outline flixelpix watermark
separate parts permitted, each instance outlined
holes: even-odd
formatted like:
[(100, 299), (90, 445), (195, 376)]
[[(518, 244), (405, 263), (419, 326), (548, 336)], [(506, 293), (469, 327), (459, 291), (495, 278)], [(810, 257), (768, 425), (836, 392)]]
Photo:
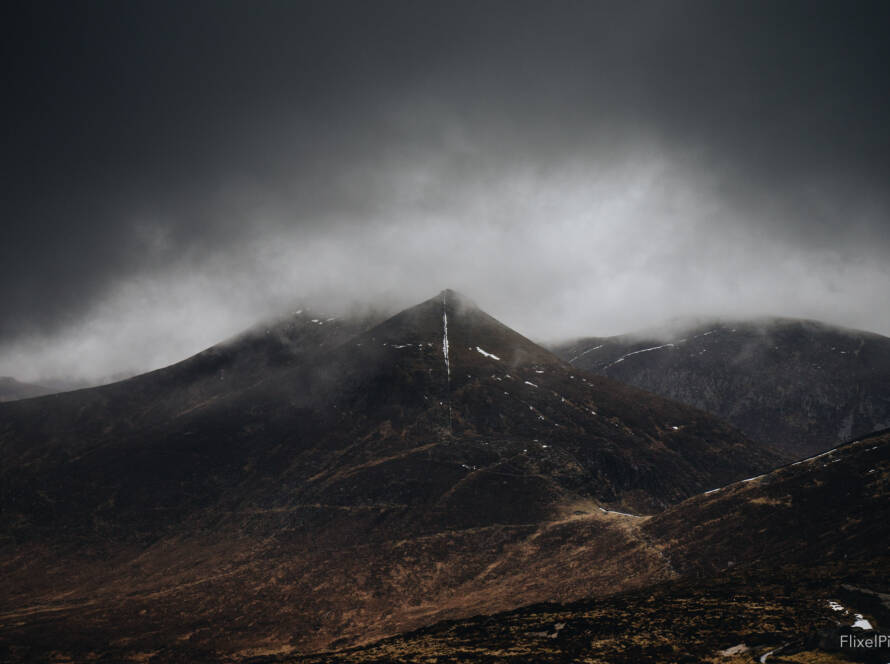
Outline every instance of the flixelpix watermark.
[(890, 647), (890, 635), (884, 634), (879, 634), (867, 636), (861, 636), (853, 634), (843, 634), (839, 636), (841, 648), (862, 648), (866, 649), (885, 648)]

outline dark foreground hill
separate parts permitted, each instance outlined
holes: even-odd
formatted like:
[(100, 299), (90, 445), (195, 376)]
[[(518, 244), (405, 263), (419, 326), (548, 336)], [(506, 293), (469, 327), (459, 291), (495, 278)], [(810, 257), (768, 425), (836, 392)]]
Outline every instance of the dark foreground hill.
[(725, 419), (754, 440), (777, 446), (798, 457), (821, 451), (848, 440), (890, 426), (890, 338), (857, 330), (842, 329), (813, 321), (785, 319), (766, 319), (690, 326), (671, 334), (644, 334), (584, 339), (556, 347), (553, 352), (578, 367), (686, 403)]
[[(511, 612), (446, 622), (361, 648), (284, 661), (341, 663), (398, 662), (607, 662), (614, 664), (694, 662), (890, 662), (890, 432), (883, 432), (806, 461), (690, 499), (648, 519), (628, 519), (627, 527), (640, 545), (661, 552), (678, 576), (673, 580), (603, 598), (572, 603), (529, 606)], [(885, 638), (884, 647), (852, 647), (851, 638)]]
[(703, 491), (764, 472), (783, 460), (705, 413), (575, 369), (449, 291), (385, 321), (328, 320), (304, 312), (173, 366), (109, 386), (0, 405), (0, 653), (10, 660), (50, 658), (171, 661), (237, 659), (365, 642), (444, 619), (508, 609), (543, 600), (564, 601), (636, 588), (677, 576), (673, 563), (620, 512), (656, 513)]

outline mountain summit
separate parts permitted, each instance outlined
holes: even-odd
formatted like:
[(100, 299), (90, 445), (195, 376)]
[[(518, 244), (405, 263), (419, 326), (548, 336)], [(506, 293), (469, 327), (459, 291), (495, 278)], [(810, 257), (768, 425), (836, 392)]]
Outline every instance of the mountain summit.
[(324, 318), (300, 311), (169, 367), (100, 388), (0, 404), (0, 460), (3, 614), (33, 607), (20, 622), (1, 623), (0, 644), (24, 640), (37, 628), (60, 650), (82, 659), (84, 642), (125, 643), (113, 656), (168, 647), (197, 659), (246, 656), (261, 642), (274, 649), (311, 650), (381, 636), (432, 621), (552, 599), (572, 599), (671, 577), (670, 565), (653, 549), (641, 548), (625, 524), (709, 489), (766, 471), (783, 460), (705, 413), (576, 369), (491, 317), (456, 292), (447, 291), (383, 321)]

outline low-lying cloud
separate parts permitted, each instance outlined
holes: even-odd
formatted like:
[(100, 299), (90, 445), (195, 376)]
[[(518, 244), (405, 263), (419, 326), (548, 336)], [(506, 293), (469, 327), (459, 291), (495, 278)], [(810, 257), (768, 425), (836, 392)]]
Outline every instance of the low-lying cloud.
[(115, 29), (82, 17), (76, 7), (29, 7), (19, 27), (20, 57), (12, 61), (15, 98), (4, 170), (10, 176), (0, 257), (0, 374), (34, 381), (65, 376), (94, 380), (172, 363), (259, 321), (307, 304), (338, 314), (371, 304), (395, 310), (454, 287), (527, 336), (542, 340), (622, 333), (678, 317), (776, 315), (814, 318), (889, 334), (890, 146), (886, 117), (887, 11), (880, 3), (858, 6), (855, 15), (831, 3), (499, 3), (430, 5), (411, 3), (354, 4), (260, 5), (247, 20), (239, 3), (96, 5)]
[[(495, 316), (532, 338), (550, 341), (574, 336), (624, 333), (677, 317), (781, 315), (813, 318), (890, 333), (890, 312), (876, 304), (890, 289), (890, 271), (878, 251), (840, 244), (831, 248), (768, 232), (744, 218), (751, 211), (730, 205), (706, 180), (668, 155), (649, 151), (604, 163), (570, 160), (544, 169), (506, 166), (479, 182), (455, 172), (452, 158), (434, 159), (391, 174), (380, 187), (392, 190), (392, 202), (351, 218), (348, 207), (321, 225), (289, 225), (288, 209), (263, 206), (263, 231), (211, 252), (191, 254), (172, 263), (163, 271), (126, 276), (77, 320), (46, 335), (32, 335), (3, 346), (0, 356), (4, 372), (32, 380), (65, 374), (95, 380), (123, 371), (142, 371), (174, 362), (264, 319), (307, 304), (340, 315), (358, 306), (377, 305), (394, 310), (423, 300), (448, 286), (464, 293)], [(154, 242), (164, 243), (161, 234), (142, 230)]]

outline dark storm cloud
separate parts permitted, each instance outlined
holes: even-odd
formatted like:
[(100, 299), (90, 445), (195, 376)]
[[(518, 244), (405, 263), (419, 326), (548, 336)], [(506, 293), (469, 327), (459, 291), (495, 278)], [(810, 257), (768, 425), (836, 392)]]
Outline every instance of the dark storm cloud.
[[(4, 21), (8, 100), (4, 107), (3, 241), (0, 245), (0, 373), (39, 374), (61, 368), (59, 357), (77, 353), (99, 373), (169, 361), (302, 297), (326, 298), (332, 306), (381, 292), (400, 305), (446, 286), (460, 287), (496, 313), (540, 336), (610, 332), (678, 313), (797, 313), (890, 332), (890, 319), (879, 310), (887, 295), (889, 173), (886, 3), (744, 2), (474, 2), (28, 3), (15, 6)], [(131, 358), (135, 338), (144, 357)]]

